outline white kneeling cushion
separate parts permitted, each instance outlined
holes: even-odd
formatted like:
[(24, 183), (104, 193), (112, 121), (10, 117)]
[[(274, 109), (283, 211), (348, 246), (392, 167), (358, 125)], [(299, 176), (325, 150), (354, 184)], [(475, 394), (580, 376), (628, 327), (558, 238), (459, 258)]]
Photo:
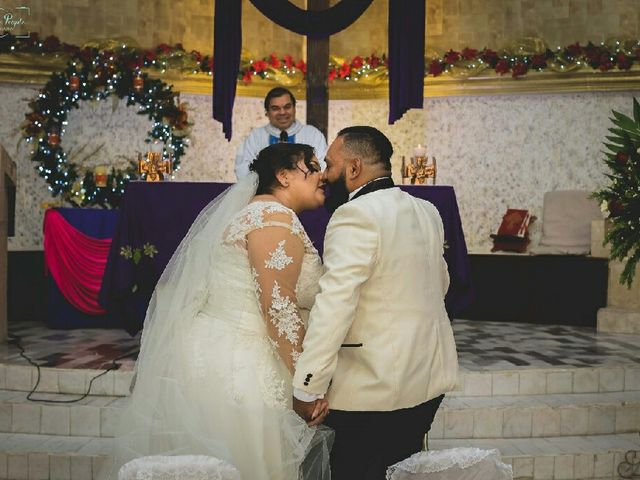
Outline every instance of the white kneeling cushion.
[(241, 480), (240, 473), (234, 466), (223, 460), (214, 457), (198, 455), (182, 455), (180, 456), (148, 456), (135, 459), (127, 463), (120, 468), (118, 475), (118, 480)]
[(478, 480), (482, 479), (499, 480), (513, 480), (512, 466), (502, 463), (500, 453), (497, 449), (486, 450), (477, 448), (465, 447), (447, 449), (422, 452), (417, 453), (406, 459), (389, 467), (386, 476), (387, 480)]

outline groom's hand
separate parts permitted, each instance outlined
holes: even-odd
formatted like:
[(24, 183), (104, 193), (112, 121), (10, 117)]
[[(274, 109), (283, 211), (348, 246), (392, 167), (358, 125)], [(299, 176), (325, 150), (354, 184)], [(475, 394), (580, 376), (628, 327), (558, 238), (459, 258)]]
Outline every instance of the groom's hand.
[(328, 403), (325, 399), (319, 399), (312, 402), (306, 402), (293, 397), (293, 410), (307, 422), (309, 426), (316, 426), (323, 422), (329, 412)]

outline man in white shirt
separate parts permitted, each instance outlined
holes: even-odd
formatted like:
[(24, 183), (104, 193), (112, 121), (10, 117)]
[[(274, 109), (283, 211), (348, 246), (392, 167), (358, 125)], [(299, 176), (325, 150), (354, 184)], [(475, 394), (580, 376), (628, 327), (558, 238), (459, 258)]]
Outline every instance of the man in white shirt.
[(277, 87), (269, 91), (264, 100), (265, 111), (270, 123), (264, 126), (252, 129), (248, 136), (243, 141), (236, 155), (235, 164), (235, 172), (237, 180), (244, 177), (249, 173), (249, 166), (263, 148), (275, 143), (282, 142), (304, 144), (312, 146), (323, 170), (324, 168), (324, 159), (327, 148), (326, 139), (318, 129), (310, 125), (304, 125), (296, 119), (296, 100), (294, 96), (287, 88)]

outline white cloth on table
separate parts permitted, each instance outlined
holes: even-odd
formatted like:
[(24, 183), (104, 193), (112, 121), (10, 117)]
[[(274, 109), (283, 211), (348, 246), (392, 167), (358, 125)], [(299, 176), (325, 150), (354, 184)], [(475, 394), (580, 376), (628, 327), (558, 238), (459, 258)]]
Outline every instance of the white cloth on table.
[(118, 480), (242, 480), (239, 471), (229, 463), (217, 458), (203, 455), (185, 455), (183, 456), (148, 456), (135, 459), (122, 466), (118, 474)]
[[(281, 131), (270, 124), (264, 126), (252, 129), (248, 136), (244, 139), (240, 146), (236, 155), (235, 164), (235, 173), (238, 180), (247, 176), (251, 162), (255, 159), (260, 151), (271, 144), (276, 142), (270, 142), (270, 137), (279, 138)], [(305, 125), (297, 120), (286, 130), (290, 140), (295, 135), (295, 142), (289, 142), (292, 143), (304, 144), (312, 146), (323, 170), (325, 167), (324, 159), (327, 149), (327, 144), (324, 135), (316, 128), (310, 125)]]
[(455, 448), (422, 452), (417, 453), (406, 459), (388, 468), (386, 478), (388, 480), (512, 480), (513, 476), (512, 467), (502, 462), (500, 452), (496, 449), (482, 449), (470, 447)]

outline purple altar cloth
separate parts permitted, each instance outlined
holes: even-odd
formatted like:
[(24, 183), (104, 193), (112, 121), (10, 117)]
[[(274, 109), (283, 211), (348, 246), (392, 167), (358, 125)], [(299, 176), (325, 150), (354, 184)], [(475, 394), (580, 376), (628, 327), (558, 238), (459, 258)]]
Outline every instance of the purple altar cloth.
[[(114, 235), (100, 294), (99, 301), (113, 317), (121, 319), (123, 328), (133, 334), (142, 327), (145, 311), (156, 283), (175, 250), (199, 212), (230, 185), (225, 183), (201, 183), (167, 182), (162, 183), (128, 182), (121, 206), (119, 221)], [(454, 190), (452, 186), (419, 186), (401, 185), (401, 189), (419, 198), (426, 199), (434, 204), (442, 216), (447, 246), (444, 254), (449, 267), (451, 284), (445, 300), (451, 318), (468, 306), (473, 299), (473, 290), (465, 240)], [(302, 213), (300, 218), (312, 241), (321, 254), (326, 226), (329, 220), (329, 215), (324, 208)], [(146, 242), (154, 245), (159, 252), (152, 258), (143, 256), (138, 265), (120, 255), (121, 248), (127, 246), (134, 248), (142, 247)]]

